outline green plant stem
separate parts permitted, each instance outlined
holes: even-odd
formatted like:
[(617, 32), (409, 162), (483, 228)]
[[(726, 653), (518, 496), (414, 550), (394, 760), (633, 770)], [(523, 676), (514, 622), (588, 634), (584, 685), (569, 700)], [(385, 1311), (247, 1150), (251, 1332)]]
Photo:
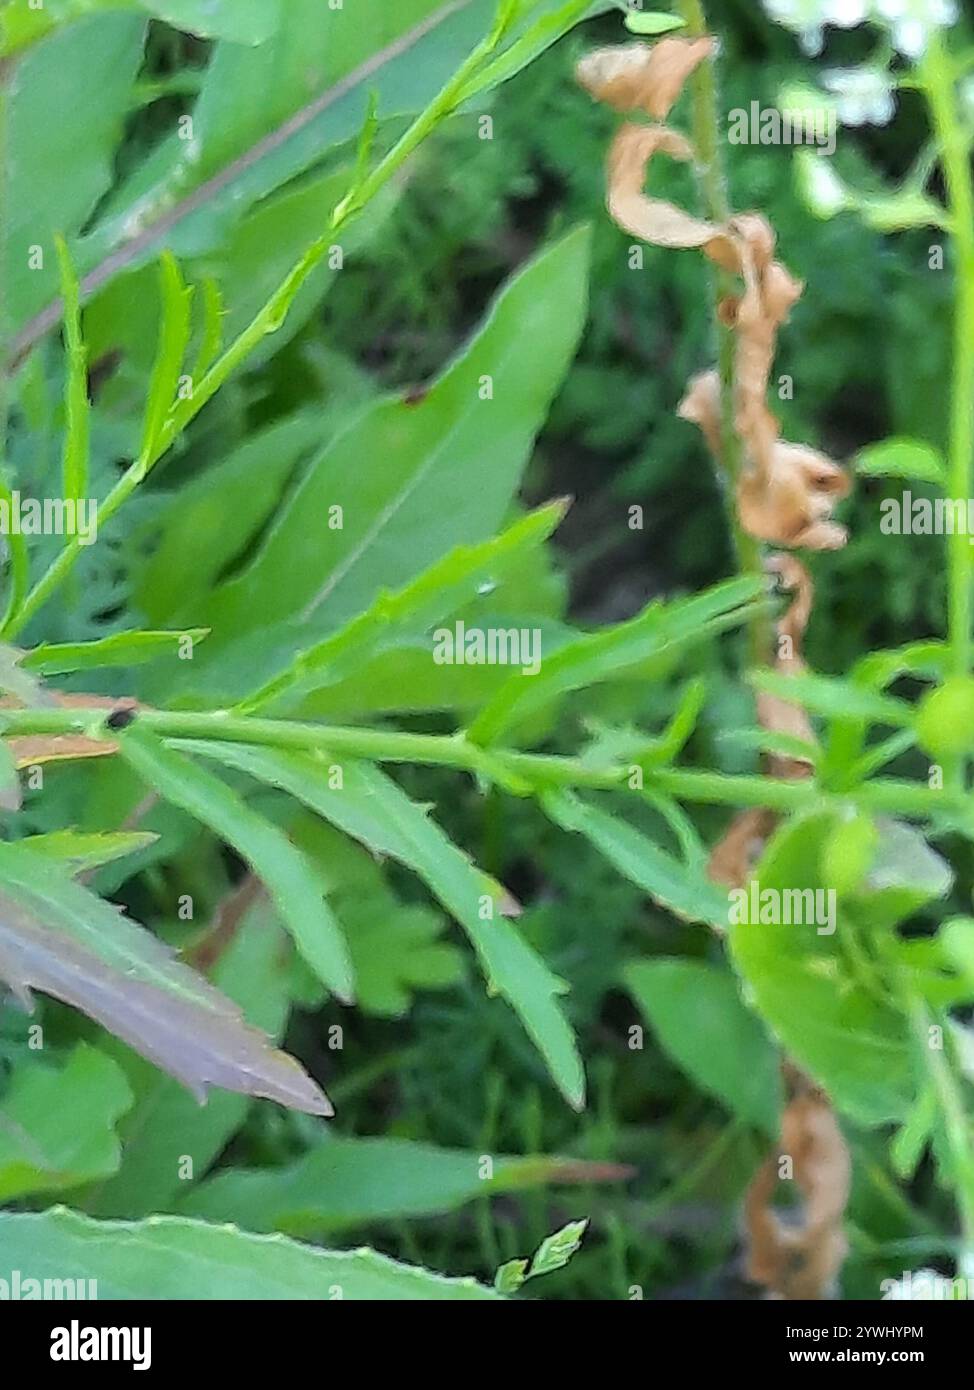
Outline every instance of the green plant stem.
[[(764, 576), (760, 544), (742, 528), (736, 502), (738, 481), (744, 465), (741, 443), (736, 432), (734, 398), (736, 348), (733, 330), (722, 322), (716, 307), (733, 289), (732, 276), (719, 268), (712, 277), (714, 289), (714, 319), (717, 334), (721, 408), (721, 466), (723, 471), (727, 514), (740, 573)], [(709, 220), (719, 224), (726, 223), (730, 215), (725, 176), (718, 142), (719, 116), (714, 60), (703, 62), (691, 79), (693, 142), (695, 147), (699, 182)], [(753, 613), (748, 627), (751, 662), (760, 665), (769, 664), (773, 650), (773, 633), (767, 613)], [(709, 33), (702, 0), (680, 0), (678, 8), (691, 38)]]
[(945, 1136), (951, 1159), (963, 1234), (963, 1246), (959, 1259), (962, 1274), (974, 1278), (974, 1153), (970, 1126), (956, 1078), (944, 1050), (930, 1046), (930, 1016), (926, 1005), (919, 993), (909, 984), (904, 987), (904, 1000), (913, 1032), (918, 1054), (936, 1092), (943, 1120)]
[[(456, 110), (472, 77), (481, 69), (503, 39), (515, 17), (515, 7), (504, 3), (490, 33), (475, 49), (454, 76), (409, 127), (403, 136), (361, 184), (349, 191), (332, 212), (329, 234), (317, 239), (279, 285), (249, 325), (195, 387), (191, 399), (176, 405), (158, 436), (132, 464), (98, 507), (98, 524), (103, 528), (117, 513), (163, 455), (232, 374), (250, 356), (262, 339), (280, 328), (299, 289), (332, 248), (334, 235), (362, 212), (428, 135)], [(71, 537), (23, 602), (8, 614), (0, 633), (6, 640), (14, 639), (69, 576), (82, 550), (78, 536)]]
[[(193, 741), (218, 741), (387, 762), (449, 767), (472, 774), (521, 797), (561, 787), (626, 791), (631, 765), (597, 768), (572, 757), (483, 748), (467, 740), (462, 733), (447, 736), (406, 733), (391, 729), (338, 726), (236, 715), (228, 711), (141, 711), (137, 715), (140, 725), (166, 740), (185, 740), (189, 752)], [(938, 815), (971, 816), (970, 799), (905, 781), (879, 778), (838, 797), (809, 781), (787, 781), (755, 775), (731, 775), (678, 768), (644, 769), (644, 790), (661, 792), (684, 802), (743, 807), (761, 807), (784, 813), (853, 805), (870, 810), (898, 814), (922, 820)], [(0, 730), (5, 738), (79, 734), (104, 741), (119, 737), (106, 723), (105, 707), (92, 708), (0, 710)]]
[(361, 183), (351, 189), (333, 211), (330, 222), (332, 232), (338, 231), (374, 197), (406, 160), (441, 122), (452, 114), (463, 100), (464, 90), (470, 80), (496, 50), (509, 28), (514, 17), (514, 7), (509, 3), (501, 6), (496, 20), (490, 32), (472, 52), (439, 93), (376, 167)]
[[(968, 139), (957, 107), (954, 63), (939, 30), (934, 30), (921, 70), (921, 81), (929, 106), (943, 162), (957, 263), (953, 371), (948, 474), (950, 497), (965, 500), (972, 496), (972, 471), (974, 467), (974, 196)], [(972, 574), (974, 570), (974, 551), (965, 535), (957, 533), (948, 538), (949, 637), (954, 674), (968, 675), (972, 662)]]

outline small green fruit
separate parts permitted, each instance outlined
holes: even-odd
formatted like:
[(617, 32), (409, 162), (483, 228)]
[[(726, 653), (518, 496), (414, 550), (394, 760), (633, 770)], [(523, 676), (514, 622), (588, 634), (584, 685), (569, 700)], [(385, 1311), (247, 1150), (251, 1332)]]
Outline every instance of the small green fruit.
[(928, 693), (920, 703), (917, 713), (915, 729), (918, 743), (924, 751), (936, 758), (947, 758), (974, 751), (974, 678), (967, 676), (948, 677), (942, 686)]
[(821, 865), (822, 875), (825, 885), (836, 890), (840, 897), (856, 892), (860, 887), (875, 857), (879, 842), (879, 833), (868, 815), (858, 814), (848, 819), (842, 819), (836, 824), (823, 845)]

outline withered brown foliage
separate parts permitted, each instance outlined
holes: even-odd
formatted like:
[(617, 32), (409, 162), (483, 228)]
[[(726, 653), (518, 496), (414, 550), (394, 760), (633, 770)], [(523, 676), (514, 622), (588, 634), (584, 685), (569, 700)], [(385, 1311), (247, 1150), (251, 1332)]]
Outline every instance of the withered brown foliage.
[[(829, 1298), (847, 1249), (842, 1223), (851, 1185), (851, 1157), (827, 1096), (794, 1066), (786, 1064), (784, 1071), (791, 1095), (783, 1114), (779, 1145), (758, 1170), (745, 1196), (745, 1216), (749, 1239), (748, 1276), (768, 1289), (772, 1297), (790, 1300)], [(792, 1221), (786, 1220), (775, 1207), (774, 1199), (783, 1158), (790, 1159), (792, 1177), (803, 1195), (803, 1206)]]
[[(738, 483), (738, 507), (742, 528), (760, 541), (819, 550), (844, 545), (847, 533), (830, 519), (836, 502), (849, 493), (848, 479), (840, 467), (818, 451), (780, 439), (780, 424), (766, 402), (778, 333), (804, 288), (775, 257), (775, 235), (767, 219), (755, 211), (735, 216), (722, 226), (699, 218), (672, 203), (649, 197), (644, 190), (649, 164), (657, 153), (685, 162), (695, 159), (694, 147), (685, 135), (663, 124), (690, 73), (714, 51), (712, 38), (666, 39), (653, 47), (637, 44), (594, 52), (579, 63), (578, 79), (594, 97), (623, 112), (642, 111), (656, 119), (655, 125), (623, 124), (608, 154), (607, 203), (611, 217), (622, 229), (652, 245), (673, 249), (699, 249), (713, 262), (742, 280), (741, 292), (724, 298), (719, 316), (736, 334), (734, 422), (745, 456)], [(678, 413), (699, 425), (715, 458), (720, 459), (720, 385), (715, 373), (707, 373), (693, 380)]]
[[(847, 475), (833, 460), (816, 450), (781, 439), (780, 422), (767, 402), (779, 331), (805, 289), (775, 257), (776, 237), (768, 220), (757, 211), (737, 215), (720, 224), (701, 219), (670, 202), (649, 197), (644, 190), (651, 161), (658, 155), (689, 163), (697, 155), (688, 137), (664, 124), (689, 74), (714, 53), (715, 41), (707, 36), (695, 39), (668, 38), (651, 47), (639, 43), (593, 53), (579, 63), (578, 79), (593, 97), (624, 113), (642, 112), (654, 119), (650, 126), (626, 121), (613, 140), (607, 160), (607, 207), (618, 227), (651, 245), (673, 249), (699, 249), (712, 263), (739, 279), (741, 288), (723, 295), (717, 309), (719, 321), (734, 333), (733, 428), (741, 447), (741, 465), (736, 478), (736, 506), (741, 530), (759, 541), (789, 548), (834, 549), (846, 544), (846, 530), (833, 520), (834, 506), (850, 492)], [(780, 1147), (759, 1170), (746, 1197), (750, 1276), (780, 1298), (827, 1297), (846, 1252), (841, 1222), (849, 1191), (849, 1155), (826, 1095), (786, 1063), (792, 1095), (783, 1117)], [(786, 676), (803, 672), (802, 643), (814, 600), (810, 575), (793, 554), (777, 553), (765, 562), (792, 600), (778, 624), (774, 669)], [(738, 814), (707, 865), (712, 879), (732, 888), (745, 884), (775, 827), (777, 816), (763, 807)], [(692, 378), (677, 413), (700, 429), (717, 464), (723, 463), (722, 382), (712, 369)], [(776, 694), (761, 692), (756, 703), (761, 727), (815, 746), (814, 734), (805, 711)], [(788, 1154), (806, 1203), (801, 1226), (785, 1225), (773, 1207), (779, 1155)], [(808, 756), (770, 754), (767, 771), (777, 778), (801, 778), (811, 774)]]

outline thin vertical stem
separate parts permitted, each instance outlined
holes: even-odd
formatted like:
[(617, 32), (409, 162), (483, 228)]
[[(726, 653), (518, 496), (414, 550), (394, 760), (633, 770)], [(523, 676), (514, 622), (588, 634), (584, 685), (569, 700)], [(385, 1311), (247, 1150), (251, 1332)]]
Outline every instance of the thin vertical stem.
[[(733, 291), (732, 279), (727, 272), (719, 269), (712, 276), (714, 295), (714, 319), (717, 334), (721, 405), (721, 463), (725, 478), (728, 519), (740, 572), (763, 576), (761, 545), (741, 526), (736, 505), (737, 484), (744, 464), (742, 447), (735, 428), (734, 388), (735, 374), (735, 341), (732, 329), (723, 322), (717, 312), (717, 305)], [(730, 214), (725, 175), (719, 147), (719, 115), (714, 61), (709, 59), (697, 69), (691, 81), (693, 139), (700, 187), (709, 220), (725, 224)], [(772, 634), (767, 612), (753, 614), (749, 624), (750, 658), (755, 665), (769, 664), (773, 649)], [(691, 38), (708, 33), (707, 21), (701, 0), (679, 0), (678, 8)]]
[[(974, 467), (974, 184), (972, 180), (969, 142), (957, 108), (954, 64), (939, 30), (934, 32), (921, 69), (921, 79), (930, 108), (945, 173), (952, 233), (956, 254), (956, 295), (948, 476), (950, 498), (967, 501), (972, 495), (972, 471)], [(960, 531), (948, 538), (949, 636), (953, 673), (967, 676), (972, 666), (972, 637), (974, 548)]]

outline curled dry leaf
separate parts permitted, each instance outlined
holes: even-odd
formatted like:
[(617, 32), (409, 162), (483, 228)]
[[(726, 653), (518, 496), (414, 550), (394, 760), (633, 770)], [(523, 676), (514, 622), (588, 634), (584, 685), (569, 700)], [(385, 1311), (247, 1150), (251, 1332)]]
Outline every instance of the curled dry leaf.
[[(611, 217), (623, 230), (653, 245), (674, 249), (700, 248), (714, 263), (743, 279), (743, 292), (725, 296), (719, 307), (720, 318), (736, 333), (734, 423), (746, 457), (738, 484), (738, 506), (742, 528), (760, 541), (824, 550), (844, 545), (847, 532), (831, 520), (834, 504), (850, 490), (847, 477), (831, 459), (812, 449), (780, 440), (780, 423), (768, 405), (768, 388), (779, 331), (804, 288), (775, 257), (775, 233), (765, 217), (752, 212), (735, 216), (722, 226), (700, 219), (669, 202), (651, 198), (644, 191), (649, 163), (658, 151), (683, 162), (694, 159), (693, 145), (681, 134), (664, 125), (641, 126), (627, 122), (618, 132), (608, 153), (607, 204)], [(593, 52), (577, 68), (578, 81), (596, 98), (623, 112), (642, 111), (660, 121), (667, 116), (688, 76), (715, 49), (712, 38), (665, 39), (655, 45), (634, 44)], [(699, 425), (715, 458), (720, 459), (720, 391), (718, 379), (707, 374), (694, 380), (678, 413)]]
[[(772, 443), (769, 469), (763, 473), (754, 467), (749, 450), (748, 463), (739, 480), (737, 493), (738, 511), (743, 529), (755, 538), (777, 544), (812, 549), (836, 549), (845, 544), (847, 530), (830, 520), (834, 504), (849, 493), (849, 478), (831, 459), (811, 448), (777, 440)], [(721, 460), (720, 407), (720, 382), (714, 370), (693, 377), (676, 413), (682, 418), (698, 425), (715, 460)], [(734, 421), (738, 428), (746, 420), (752, 436), (763, 448), (769, 430), (777, 430), (777, 423), (771, 413), (753, 405), (743, 412), (739, 408)]]
[[(782, 1116), (780, 1143), (757, 1172), (746, 1194), (744, 1208), (748, 1240), (748, 1276), (766, 1287), (771, 1297), (789, 1300), (830, 1298), (847, 1249), (842, 1223), (851, 1185), (851, 1157), (826, 1095), (793, 1066), (785, 1066), (791, 1097)], [(790, 1161), (790, 1173), (805, 1199), (798, 1224), (788, 1221), (774, 1208), (774, 1194), (787, 1157)]]
[(778, 421), (767, 405), (767, 389), (775, 353), (777, 334), (804, 288), (773, 257), (775, 239), (770, 224), (760, 214), (746, 214), (731, 221), (745, 287), (731, 319), (729, 311), (726, 315), (737, 335), (735, 362), (735, 428), (747, 451), (749, 467), (762, 485), (771, 475), (774, 451), (780, 432)]
[(711, 36), (696, 39), (665, 38), (652, 46), (637, 42), (593, 51), (581, 60), (576, 69), (577, 80), (594, 98), (622, 112), (642, 111), (658, 120), (665, 119), (678, 97), (689, 74), (706, 58), (714, 52), (715, 42)]
[(688, 141), (680, 134), (664, 126), (642, 126), (626, 123), (619, 130), (610, 148), (607, 167), (607, 205), (611, 217), (623, 230), (654, 245), (670, 248), (704, 247), (718, 236), (718, 230), (711, 224), (694, 217), (666, 201), (649, 198), (643, 191), (649, 161), (658, 151), (684, 163), (693, 158), (693, 151)]
[(770, 470), (766, 476), (747, 471), (742, 474), (738, 491), (739, 514), (744, 529), (755, 538), (782, 545), (819, 550), (842, 548), (847, 538), (847, 530), (830, 519), (837, 501), (849, 494), (848, 476), (828, 457), (811, 448), (780, 441), (774, 445)]
[(679, 417), (696, 425), (700, 430), (714, 459), (719, 462), (722, 456), (721, 441), (720, 380), (716, 370), (709, 370), (691, 378), (686, 392), (676, 411)]

